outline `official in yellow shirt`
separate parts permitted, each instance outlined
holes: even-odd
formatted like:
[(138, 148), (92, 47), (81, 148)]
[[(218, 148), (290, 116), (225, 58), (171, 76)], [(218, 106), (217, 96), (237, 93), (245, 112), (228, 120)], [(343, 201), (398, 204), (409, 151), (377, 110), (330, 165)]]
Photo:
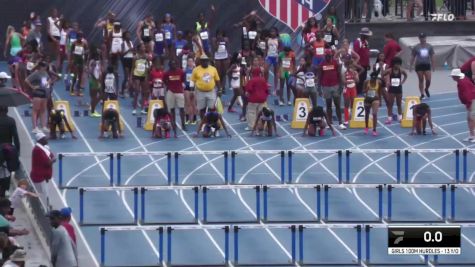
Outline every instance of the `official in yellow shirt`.
[(200, 116), (202, 120), (205, 113), (206, 108), (210, 109), (215, 107), (216, 99), (216, 93), (215, 89), (216, 85), (220, 80), (219, 75), (215, 67), (209, 65), (209, 59), (205, 54), (200, 57), (200, 65), (193, 69), (191, 80), (195, 85), (195, 91), (196, 95), (197, 107), (200, 111)]

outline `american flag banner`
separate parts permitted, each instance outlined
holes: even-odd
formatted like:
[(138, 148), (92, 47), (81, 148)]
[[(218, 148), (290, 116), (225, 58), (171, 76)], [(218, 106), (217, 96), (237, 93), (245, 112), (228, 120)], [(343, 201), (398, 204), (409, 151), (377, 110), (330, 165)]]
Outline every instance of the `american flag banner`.
[(329, 5), (333, 1), (329, 0), (259, 0), (259, 2), (264, 9), (271, 15), (277, 19), (285, 24), (295, 32), (308, 18), (323, 12)]

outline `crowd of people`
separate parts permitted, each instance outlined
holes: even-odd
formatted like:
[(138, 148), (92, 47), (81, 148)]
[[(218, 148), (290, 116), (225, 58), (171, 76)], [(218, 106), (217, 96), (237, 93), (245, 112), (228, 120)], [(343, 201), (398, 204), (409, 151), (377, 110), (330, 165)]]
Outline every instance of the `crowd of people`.
[[(472, 0), (445, 0), (442, 2), (442, 6), (437, 6), (437, 0), (410, 0), (406, 1), (398, 0), (393, 1), (387, 0), (345, 0), (345, 17), (348, 22), (371, 22), (375, 19), (382, 19), (391, 20), (396, 17), (395, 15), (399, 14), (402, 19), (404, 16), (407, 21), (432, 21), (432, 14), (437, 14), (444, 8), (452, 14), (456, 20), (465, 20), (467, 13), (467, 7), (470, 2), (473, 13), (475, 2)], [(389, 10), (394, 8), (394, 13)]]
[[(296, 98), (309, 98), (316, 108), (319, 96), (325, 101), (326, 128), (333, 124), (333, 108), (336, 114), (339, 130), (348, 128), (354, 97), (365, 96), (366, 126), (367, 134), (369, 117), (377, 118), (379, 107), (385, 102), (388, 108), (387, 125), (393, 122), (393, 105), (397, 106), (396, 120), (402, 120), (402, 106), (403, 86), (409, 74), (401, 68), (402, 60), (397, 56), (402, 50), (391, 33), (384, 35), (387, 43), (373, 65), (370, 61), (370, 39), (373, 33), (367, 28), (362, 28), (359, 37), (352, 42), (340, 35), (336, 25), (338, 18), (334, 9), (320, 22), (313, 16), (303, 25), (302, 36), (304, 45), (295, 52), (292, 47), (290, 34), (279, 33), (278, 28), (263, 29), (263, 20), (253, 11), (235, 25), (242, 43), (238, 49), (232, 49), (228, 34), (219, 28), (213, 33), (210, 29), (210, 18), (216, 15), (213, 5), (209, 14), (199, 13), (194, 29), (181, 31), (169, 13), (156, 20), (151, 14), (138, 23), (133, 33), (123, 28), (119, 19), (111, 12), (104, 18), (99, 19), (94, 25), (103, 31), (102, 41), (96, 44), (89, 41), (78, 23), (69, 21), (54, 8), (44, 22), (34, 13), (18, 33), (13, 26), (8, 26), (5, 53), (9, 60), (13, 86), (22, 90), (32, 97), (32, 133), (50, 133), (50, 138), (65, 138), (65, 131), (69, 130), (75, 139), (64, 111), (53, 109), (53, 85), (63, 80), (67, 91), (78, 98), (78, 104), (85, 104), (84, 93), (89, 92), (89, 113), (91, 117), (102, 117), (101, 137), (111, 136), (115, 138), (122, 136), (119, 112), (110, 108), (104, 108), (100, 103), (130, 97), (133, 115), (146, 115), (150, 100), (163, 100), (164, 106), (154, 113), (153, 137), (169, 137), (177, 131), (176, 116), (180, 118), (180, 128), (186, 132), (188, 125), (200, 124), (198, 133), (206, 137), (215, 136), (214, 132), (226, 128), (221, 117), (223, 111), (221, 97), (227, 91), (233, 92), (226, 112), (235, 113), (237, 105), (241, 107), (240, 121), (248, 121), (246, 129), (254, 133), (256, 122), (269, 119), (261, 112), (264, 107), (273, 112), (268, 102), (271, 95), (276, 96), (278, 106), (293, 105)], [(420, 33), (420, 43), (414, 48), (411, 63), (418, 75), (421, 98), (430, 97), (431, 72), (434, 68), (434, 49), (427, 43), (425, 34)], [(378, 135), (375, 123), (372, 134)]]

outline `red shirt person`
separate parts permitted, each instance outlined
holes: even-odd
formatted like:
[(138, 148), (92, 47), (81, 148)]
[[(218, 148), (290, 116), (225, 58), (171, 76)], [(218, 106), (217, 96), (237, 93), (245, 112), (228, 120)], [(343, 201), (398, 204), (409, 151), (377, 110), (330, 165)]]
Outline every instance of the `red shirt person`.
[(45, 195), (47, 192), (46, 188), (47, 184), (52, 177), (53, 171), (53, 164), (56, 160), (55, 155), (51, 151), (47, 144), (48, 142), (45, 134), (41, 132), (38, 132), (35, 137), (37, 142), (34, 147), (32, 151), (32, 164), (30, 176), (35, 185), (35, 186), (43, 200), (46, 200)]
[(370, 68), (370, 51), (369, 44), (368, 40), (371, 35), (372, 37), (372, 32), (367, 27), (363, 27), (360, 32), (360, 37), (355, 40), (353, 44), (353, 50), (360, 56), (359, 65), (363, 67), (364, 71), (360, 73), (359, 80), (357, 87), (358, 94), (362, 94), (363, 90), (364, 81), (366, 81), (367, 76), (367, 72)]
[(62, 220), (61, 225), (67, 230), (68, 234), (73, 242), (75, 243), (73, 244), (77, 244), (76, 240), (76, 234), (74, 228), (70, 223), (72, 210), (70, 207), (67, 207), (60, 210)]
[(464, 139), (465, 142), (475, 143), (475, 86), (470, 80), (470, 79), (463, 74), (460, 69), (453, 69), (451, 73), (452, 79), (457, 82), (457, 86), (458, 94), (461, 103), (465, 105), (467, 110), (467, 120), (470, 134), (468, 138)]
[(340, 68), (341, 68), (337, 61), (333, 57), (333, 53), (331, 49), (325, 49), (325, 60), (320, 64), (318, 68), (320, 88), (320, 95), (325, 99), (326, 103), (327, 112), (329, 119), (328, 123), (331, 124), (332, 122), (332, 101), (335, 105), (336, 113), (339, 121), (339, 128), (343, 130), (346, 129), (342, 121), (341, 110), (340, 106), (341, 98), (340, 86), (341, 82)]
[(385, 36), (386, 43), (383, 50), (385, 58), (385, 63), (389, 66), (391, 66), (391, 63), (394, 57), (396, 57), (402, 49), (398, 43), (395, 39), (392, 33), (387, 33)]
[(245, 92), (247, 97), (248, 103), (246, 117), (248, 124), (247, 130), (251, 131), (253, 129), (257, 114), (261, 111), (265, 104), (269, 95), (269, 85), (266, 80), (266, 79), (261, 76), (260, 71), (256, 70), (251, 72), (252, 78), (248, 82), (245, 87)]
[(180, 111), (180, 116), (182, 128), (184, 130), (186, 130), (185, 121), (185, 114), (184, 107), (185, 103), (184, 92), (184, 86), (186, 79), (184, 71), (180, 68), (178, 68), (176, 63), (173, 59), (169, 63), (169, 71), (165, 72), (163, 80), (168, 89), (166, 95), (166, 104), (172, 116), (172, 120), (175, 121), (175, 110), (177, 107)]
[(467, 78), (471, 79), (472, 83), (475, 83), (475, 56), (474, 56), (462, 65), (460, 69), (461, 69), (462, 73), (464, 73)]

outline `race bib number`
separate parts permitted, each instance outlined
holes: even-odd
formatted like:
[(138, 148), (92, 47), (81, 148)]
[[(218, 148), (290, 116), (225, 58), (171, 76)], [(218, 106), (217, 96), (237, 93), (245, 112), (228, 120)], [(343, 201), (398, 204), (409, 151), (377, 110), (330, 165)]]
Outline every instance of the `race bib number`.
[(429, 50), (427, 48), (423, 48), (421, 49), (420, 50), (420, 56), (425, 58), (429, 56)]
[(312, 120), (314, 122), (318, 122), (322, 121), (322, 117), (313, 117)]
[(247, 33), (248, 35), (247, 28), (246, 27), (242, 27), (242, 30), (244, 37)]
[(257, 36), (257, 32), (255, 31), (249, 31), (248, 34), (250, 40), (255, 40), (256, 36)]
[(171, 32), (167, 31), (165, 33), (165, 39), (170, 40), (171, 38)]
[(150, 35), (150, 30), (148, 28), (144, 28), (143, 33), (144, 37), (149, 37)]
[(137, 64), (137, 68), (136, 68), (138, 72), (142, 72), (141, 73), (145, 72), (146, 67), (145, 64), (145, 63), (141, 62)]
[(266, 49), (266, 45), (265, 42), (259, 42), (259, 47), (261, 50), (265, 50)]
[(323, 71), (330, 71), (335, 69), (334, 66), (335, 65), (325, 65), (322, 67)]
[(324, 39), (325, 42), (330, 43), (332, 40), (332, 35), (330, 34), (325, 34)]
[(372, 98), (376, 96), (376, 91), (374, 90), (369, 90), (367, 93), (367, 97), (371, 97)]
[(31, 71), (35, 67), (35, 63), (28, 61), (27, 64), (27, 70)]
[(324, 47), (318, 47), (314, 50), (316, 51), (316, 55), (323, 55), (324, 53)]
[(113, 89), (114, 83), (114, 79), (113, 77), (109, 77), (105, 79), (105, 84), (106, 88), (110, 90), (111, 89)]
[(176, 56), (178, 56), (182, 53), (182, 49), (181, 48), (177, 48), (176, 51)]
[(400, 86), (401, 84), (400, 78), (391, 78), (391, 86), (396, 87)]
[(273, 44), (271, 44), (270, 46), (269, 44), (269, 49), (268, 54), (271, 55), (276, 55), (277, 53), (277, 46)]
[(74, 53), (76, 55), (82, 56), (84, 51), (84, 48), (81, 46), (75, 46)]
[(218, 47), (218, 51), (216, 52), (221, 53), (225, 53), (226, 51), (226, 46), (224, 44), (220, 44)]
[(288, 58), (284, 58), (282, 62), (282, 64), (283, 68), (287, 68), (286, 69), (290, 68), (291, 64), (291, 60)]
[(357, 85), (353, 82), (351, 82), (347, 84), (347, 87), (349, 88), (353, 88)]
[(153, 82), (153, 88), (162, 88), (163, 86), (163, 81), (160, 79), (155, 79)]
[(163, 42), (164, 38), (163, 33), (158, 33), (156, 34), (155, 35), (155, 41), (158, 42)]
[(186, 81), (188, 82), (192, 82), (191, 79), (192, 74), (191, 73), (187, 73), (186, 76)]
[(308, 87), (315, 87), (315, 80), (313, 79), (306, 79), (305, 82), (305, 86)]
[(202, 32), (200, 34), (201, 39), (204, 40), (208, 40), (208, 32), (206, 31)]

